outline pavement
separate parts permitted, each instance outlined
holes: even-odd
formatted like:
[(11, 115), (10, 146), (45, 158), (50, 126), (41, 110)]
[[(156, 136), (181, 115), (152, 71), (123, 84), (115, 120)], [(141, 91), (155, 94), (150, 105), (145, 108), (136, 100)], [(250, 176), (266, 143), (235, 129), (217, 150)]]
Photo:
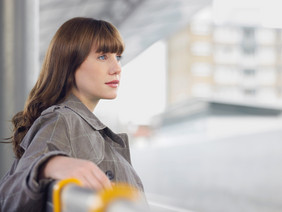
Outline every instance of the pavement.
[(163, 127), (158, 130), (153, 137), (137, 141), (132, 145), (131, 152), (133, 165), (143, 181), (147, 198), (153, 211), (208, 212), (282, 212), (282, 126), (280, 117), (269, 118), (265, 117), (232, 117), (228, 119), (214, 119), (213, 121), (206, 119), (183, 123), (176, 125)]

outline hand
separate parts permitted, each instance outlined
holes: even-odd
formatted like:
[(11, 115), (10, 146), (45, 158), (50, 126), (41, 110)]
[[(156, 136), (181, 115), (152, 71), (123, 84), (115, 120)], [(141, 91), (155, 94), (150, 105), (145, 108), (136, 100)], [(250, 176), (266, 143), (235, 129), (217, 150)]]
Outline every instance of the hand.
[(111, 182), (103, 172), (97, 165), (90, 161), (79, 159), (62, 156), (54, 156), (47, 161), (41, 169), (39, 176), (40, 179), (45, 178), (50, 178), (58, 180), (69, 178), (76, 178), (81, 182), (83, 186), (93, 189), (98, 190), (106, 188), (111, 188)]

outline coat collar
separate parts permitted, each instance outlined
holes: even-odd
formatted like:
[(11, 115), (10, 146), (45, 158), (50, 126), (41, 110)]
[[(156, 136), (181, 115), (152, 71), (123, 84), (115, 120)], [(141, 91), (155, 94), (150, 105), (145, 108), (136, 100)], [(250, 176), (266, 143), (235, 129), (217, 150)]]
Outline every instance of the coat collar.
[(96, 130), (101, 130), (106, 128), (106, 126), (91, 112), (77, 97), (71, 93), (66, 99), (63, 103), (60, 104), (60, 105), (70, 109), (81, 117)]
[(59, 104), (62, 106), (70, 109), (81, 117), (91, 126), (96, 130), (103, 130), (114, 142), (118, 143), (123, 147), (128, 147), (127, 135), (121, 134), (118, 135), (113, 132), (107, 127), (90, 111), (76, 96), (71, 93), (66, 99), (63, 103)]

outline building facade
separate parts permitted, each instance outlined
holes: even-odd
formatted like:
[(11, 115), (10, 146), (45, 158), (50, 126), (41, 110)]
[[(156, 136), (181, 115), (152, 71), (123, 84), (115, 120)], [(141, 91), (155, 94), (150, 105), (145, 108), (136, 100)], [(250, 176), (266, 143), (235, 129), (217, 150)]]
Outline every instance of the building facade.
[(186, 28), (180, 31), (168, 39), (167, 43), (168, 51), (168, 105), (174, 104), (185, 100), (191, 97), (200, 97), (239, 102), (251, 102), (257, 104), (276, 104), (281, 102), (282, 98), (282, 33), (280, 29), (260, 28), (253, 26), (225, 25), (217, 25), (213, 23), (211, 19), (203, 19), (195, 17)]

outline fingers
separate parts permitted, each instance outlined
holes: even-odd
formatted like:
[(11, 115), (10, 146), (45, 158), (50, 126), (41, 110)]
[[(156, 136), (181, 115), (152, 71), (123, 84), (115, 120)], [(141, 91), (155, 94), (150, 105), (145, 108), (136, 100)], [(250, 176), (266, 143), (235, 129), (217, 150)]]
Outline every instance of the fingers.
[(83, 176), (80, 178), (78, 178), (82, 184), (82, 186), (96, 190), (100, 190), (104, 188), (100, 182), (92, 179), (87, 176)]
[(87, 187), (98, 190), (103, 189), (111, 188), (112, 186), (110, 181), (104, 173), (98, 166), (91, 162), (88, 162), (91, 164), (87, 164), (86, 168), (86, 172), (83, 170), (82, 169), (81, 175), (82, 179), (81, 180), (83, 184)]
[(103, 187), (104, 188), (111, 188), (112, 186), (111, 182), (104, 172), (97, 166), (93, 163), (94, 167), (93, 165), (93, 169), (91, 169), (93, 174)]

